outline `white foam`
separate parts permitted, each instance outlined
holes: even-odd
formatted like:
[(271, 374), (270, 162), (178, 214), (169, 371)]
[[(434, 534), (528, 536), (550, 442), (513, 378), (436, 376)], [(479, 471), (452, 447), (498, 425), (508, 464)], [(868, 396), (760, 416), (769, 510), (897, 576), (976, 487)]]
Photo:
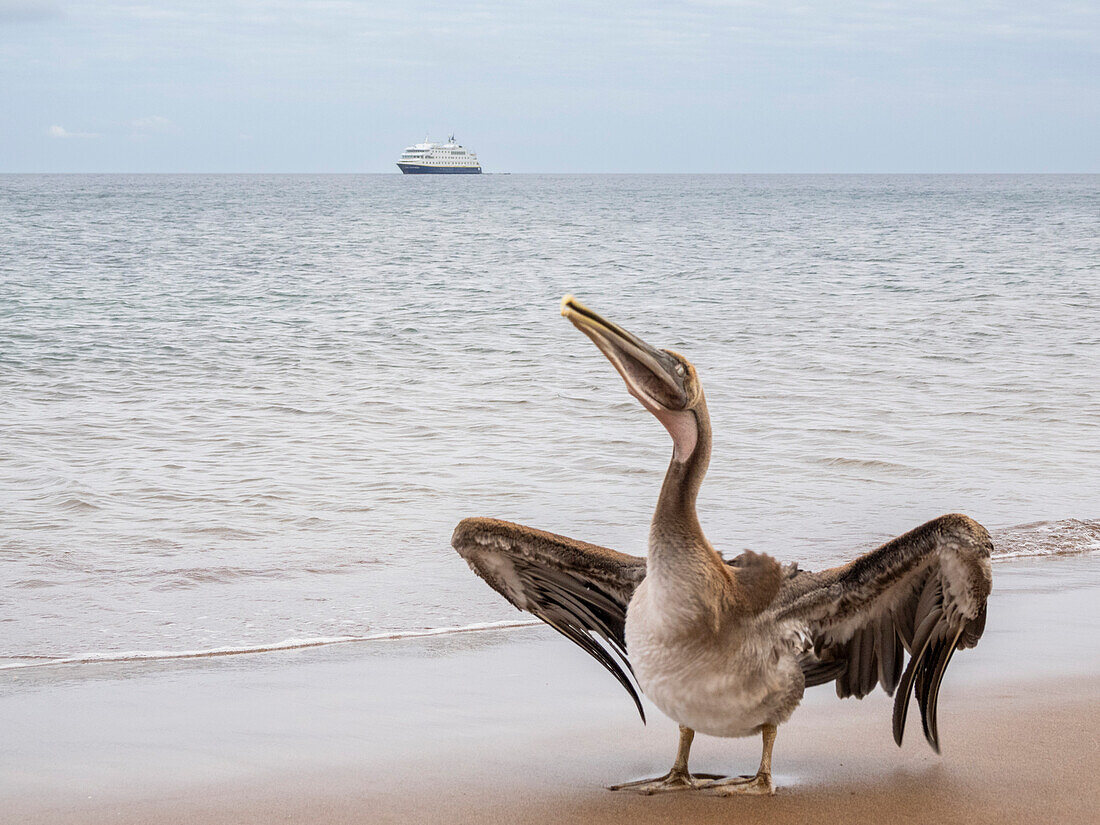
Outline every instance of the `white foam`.
[(1030, 523), (991, 531), (995, 549), (992, 557), (994, 561), (1020, 558), (1086, 554), (1100, 551), (1100, 520), (1064, 519), (1056, 521)]
[(245, 646), (226, 646), (197, 650), (174, 651), (160, 650), (93, 653), (77, 656), (30, 662), (22, 662), (0, 665), (0, 670), (36, 668), (66, 665), (118, 663), (216, 657), (303, 649), (342, 644), (450, 635), (461, 633), (521, 628), (542, 624), (539, 620), (491, 622), (354, 636), (319, 637), (300, 639), (289, 639), (274, 643)]
[(995, 554), (991, 556), (991, 561), (995, 562), (1016, 560), (1030, 558), (1041, 558), (1064, 555), (1082, 555), (1091, 553), (1100, 552), (1100, 547), (1095, 548), (1089, 548), (1081, 550), (1037, 552), (1024, 551), (1012, 553)]

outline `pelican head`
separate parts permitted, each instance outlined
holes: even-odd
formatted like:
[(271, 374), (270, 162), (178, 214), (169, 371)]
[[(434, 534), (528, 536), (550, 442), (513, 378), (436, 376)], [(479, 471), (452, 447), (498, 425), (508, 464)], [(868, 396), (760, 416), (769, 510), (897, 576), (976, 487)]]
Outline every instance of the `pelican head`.
[(570, 295), (566, 295), (561, 301), (561, 314), (593, 341), (625, 381), (628, 391), (668, 429), (674, 443), (674, 460), (685, 461), (691, 456), (697, 445), (703, 420), (707, 417), (703, 392), (694, 367), (686, 358), (672, 351), (654, 348), (623, 328), (603, 318)]

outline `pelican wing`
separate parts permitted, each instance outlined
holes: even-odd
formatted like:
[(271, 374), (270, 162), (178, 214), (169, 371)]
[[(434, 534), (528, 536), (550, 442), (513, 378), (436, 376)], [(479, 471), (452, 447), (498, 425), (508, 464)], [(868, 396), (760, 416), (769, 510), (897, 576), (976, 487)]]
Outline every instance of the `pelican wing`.
[[(647, 570), (644, 559), (510, 522), (484, 518), (469, 518), (459, 522), (452, 537), (452, 545), (474, 572), (517, 608), (533, 614), (585, 650), (614, 675), (632, 697), (644, 722), (645, 715), (637, 692), (626, 671), (630, 671), (624, 640), (626, 609), (632, 595)], [(596, 640), (603, 639), (606, 647)]]
[(901, 745), (910, 697), (915, 690), (926, 740), (939, 752), (936, 712), (940, 683), (955, 649), (974, 647), (984, 630), (987, 598), (992, 584), (990, 561), (992, 543), (986, 530), (971, 518), (955, 514), (935, 519), (842, 566), (814, 574), (803, 573), (787, 581), (774, 602), (777, 620), (792, 619), (803, 623), (814, 646), (802, 659), (807, 686), (835, 681), (838, 697), (863, 697), (879, 683), (889, 695), (894, 695), (893, 730), (895, 741)]

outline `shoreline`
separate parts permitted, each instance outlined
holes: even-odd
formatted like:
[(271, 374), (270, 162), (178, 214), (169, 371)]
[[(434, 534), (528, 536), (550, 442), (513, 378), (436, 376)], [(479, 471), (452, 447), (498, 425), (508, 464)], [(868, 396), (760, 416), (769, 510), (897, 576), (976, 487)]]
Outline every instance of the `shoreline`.
[[(770, 799), (717, 799), (693, 792), (650, 797), (608, 793), (603, 785), (667, 771), (675, 748), (675, 725), (655, 711), (643, 728), (624, 692), (598, 667), (545, 627), (399, 640), (385, 645), (290, 650), (254, 657), (107, 663), (7, 672), (0, 680), (0, 727), (6, 732), (0, 792), (11, 821), (34, 823), (489, 822), (676, 821), (973, 822), (1093, 822), (1100, 803), (1094, 777), (1100, 769), (1100, 668), (1094, 640), (1100, 625), (1100, 558), (1008, 561), (997, 567), (987, 632), (976, 649), (960, 652), (947, 673), (940, 702), (943, 757), (935, 756), (920, 735), (919, 719), (910, 718), (904, 748), (895, 747), (890, 735), (890, 699), (880, 692), (861, 700), (837, 700), (829, 687), (813, 688), (777, 739), (774, 766), (779, 795)], [(752, 770), (760, 754), (757, 738), (730, 740), (699, 736), (693, 749), (692, 769), (727, 774)]]
[(127, 651), (69, 657), (36, 657), (39, 661), (22, 661), (0, 665), (0, 672), (5, 671), (90, 664), (112, 664), (210, 658), (299, 650), (367, 642), (391, 641), (489, 631), (498, 631), (538, 626), (541, 622), (537, 619), (529, 620), (487, 622), (409, 630), (387, 631), (359, 636), (324, 637), (312, 639), (289, 639), (273, 643), (239, 646), (228, 646), (190, 651)]
[[(44, 668), (64, 666), (246, 655), (369, 642), (376, 642), (538, 626), (542, 622), (532, 617), (431, 627), (393, 628), (370, 633), (311, 637), (290, 637), (275, 641), (232, 644), (193, 649), (136, 649), (51, 655), (33, 654), (0, 656), (0, 673), (31, 668)], [(1033, 522), (998, 528), (991, 530), (995, 545), (992, 562), (997, 567), (1010, 562), (1084, 556), (1100, 553), (1100, 519), (1062, 519), (1057, 521)], [(854, 550), (861, 553), (873, 545)], [(845, 563), (842, 558), (834, 563)]]

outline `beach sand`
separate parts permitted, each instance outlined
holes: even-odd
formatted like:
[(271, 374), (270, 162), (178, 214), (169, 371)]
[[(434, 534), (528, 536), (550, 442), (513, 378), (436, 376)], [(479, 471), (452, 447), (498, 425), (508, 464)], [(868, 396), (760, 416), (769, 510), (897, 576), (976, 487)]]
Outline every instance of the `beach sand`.
[[(692, 792), (646, 797), (603, 791), (604, 784), (666, 772), (675, 752), (676, 726), (648, 705), (649, 725), (642, 726), (627, 696), (601, 668), (546, 627), (208, 659), (0, 670), (0, 821), (15, 823), (372, 823), (733, 822), (1094, 823), (1100, 818), (1100, 555), (998, 563), (986, 634), (977, 648), (954, 657), (940, 698), (941, 757), (924, 743), (914, 706), (903, 749), (892, 744), (889, 699), (882, 695), (839, 701), (828, 687), (813, 689), (776, 741), (774, 767), (779, 793), (773, 798), (715, 798)], [(751, 773), (759, 759), (759, 739), (722, 740), (700, 735), (692, 751), (692, 769), (718, 773)]]

